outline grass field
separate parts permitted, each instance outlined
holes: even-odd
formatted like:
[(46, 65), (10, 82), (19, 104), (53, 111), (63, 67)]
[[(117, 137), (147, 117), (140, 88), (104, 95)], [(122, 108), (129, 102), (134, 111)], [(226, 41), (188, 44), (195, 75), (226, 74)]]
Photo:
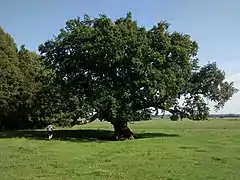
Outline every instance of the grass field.
[(131, 141), (118, 141), (118, 142), (106, 140), (106, 137), (111, 135), (112, 126), (107, 123), (95, 123), (84, 125), (68, 130), (62, 129), (56, 132), (55, 139), (48, 141), (45, 132), (40, 131), (30, 132), (0, 133), (0, 180), (56, 180), (60, 179), (73, 180), (133, 180), (199, 180), (240, 180), (240, 121), (236, 120), (213, 120), (202, 122), (183, 121), (178, 122), (174, 122), (167, 120), (151, 120), (153, 121), (138, 122), (130, 125), (133, 131), (138, 134), (138, 139)]

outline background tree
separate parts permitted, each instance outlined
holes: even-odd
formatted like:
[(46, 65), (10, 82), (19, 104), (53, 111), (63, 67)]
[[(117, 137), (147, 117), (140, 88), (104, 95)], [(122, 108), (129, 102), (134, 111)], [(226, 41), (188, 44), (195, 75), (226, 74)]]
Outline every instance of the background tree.
[[(78, 103), (78, 108), (82, 109), (80, 116), (86, 118), (94, 111), (97, 113), (90, 119), (93, 120), (97, 118), (112, 123), (117, 138), (126, 137), (131, 137), (132, 133), (127, 126), (127, 122), (150, 118), (151, 108), (166, 110), (175, 114), (182, 112), (190, 118), (197, 115), (204, 119), (208, 110), (206, 105), (198, 95), (202, 95), (218, 103), (221, 108), (224, 104), (236, 91), (232, 83), (223, 82), (225, 77), (223, 72), (217, 69), (216, 64), (209, 64), (203, 67), (198, 67), (198, 62), (197, 57), (198, 46), (196, 42), (191, 40), (189, 35), (176, 32), (170, 33), (168, 30), (169, 23), (165, 22), (161, 22), (149, 30), (138, 26), (136, 22), (132, 20), (131, 12), (126, 16), (113, 21), (104, 15), (100, 15), (99, 18), (91, 19), (85, 14), (83, 21), (79, 18), (73, 19), (66, 22), (66, 27), (60, 30), (59, 35), (39, 46), (39, 50), (44, 60), (52, 66), (56, 73), (58, 78), (62, 80), (61, 87), (65, 89), (69, 97), (73, 97)], [(177, 104), (178, 97), (189, 94), (192, 95), (186, 106), (192, 110), (186, 108), (184, 110), (170, 109)], [(191, 102), (193, 106), (188, 103), (193, 96), (195, 100)]]
[(0, 123), (1, 127), (5, 121), (11, 117), (13, 118), (15, 110), (20, 104), (21, 100), (21, 96), (23, 93), (23, 73), (22, 75), (21, 70), (19, 67), (19, 61), (17, 51), (17, 47), (10, 35), (4, 32), (4, 31), (0, 26), (0, 118), (1, 116)]
[(41, 60), (39, 55), (34, 52), (28, 51), (23, 45), (18, 49), (12, 37), (1, 28), (0, 29), (0, 128), (11, 129), (34, 128), (40, 128), (49, 123), (55, 123), (59, 125), (70, 125), (70, 114), (68, 110), (65, 114), (60, 112), (64, 110), (64, 106), (68, 106), (73, 101), (67, 100), (68, 104), (65, 104), (63, 93), (61, 87), (54, 71), (50, 68)]
[(33, 83), (32, 77), (29, 70), (32, 68), (30, 63), (30, 69), (28, 66), (29, 61), (28, 58), (23, 58), (22, 54), (24, 46), (23, 48), (22, 46), (20, 51), (18, 51), (17, 47), (12, 38), (9, 34), (5, 33), (1, 27), (0, 30), (0, 71), (1, 69), (0, 80), (1, 87), (0, 90), (0, 101), (1, 106), (0, 110), (1, 118), (1, 127), (12, 128), (18, 128), (27, 125), (25, 119), (28, 115), (27, 114), (27, 104), (30, 105), (31, 103), (32, 97), (37, 88), (37, 84)]

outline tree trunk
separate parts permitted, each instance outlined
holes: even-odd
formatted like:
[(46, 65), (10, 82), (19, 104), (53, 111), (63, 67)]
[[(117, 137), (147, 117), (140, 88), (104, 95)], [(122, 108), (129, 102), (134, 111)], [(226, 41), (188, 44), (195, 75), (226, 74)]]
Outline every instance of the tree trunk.
[(128, 128), (127, 123), (112, 123), (112, 124), (114, 128), (114, 138), (117, 140), (121, 140), (130, 139), (128, 140), (134, 139), (134, 137), (132, 131)]

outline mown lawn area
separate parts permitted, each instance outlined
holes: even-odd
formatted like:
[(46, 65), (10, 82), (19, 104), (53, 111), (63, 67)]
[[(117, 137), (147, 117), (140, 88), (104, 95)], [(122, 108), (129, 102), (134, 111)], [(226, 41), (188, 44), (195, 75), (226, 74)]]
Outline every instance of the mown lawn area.
[(137, 122), (130, 124), (131, 129), (138, 134), (138, 138), (130, 141), (116, 141), (106, 140), (106, 137), (111, 136), (112, 125), (108, 123), (95, 122), (90, 124), (66, 129), (61, 129), (57, 131), (53, 140), (48, 141), (46, 133), (41, 131), (29, 132), (16, 132), (0, 133), (0, 180), (55, 180), (59, 179), (72, 180), (133, 180), (214, 180), (240, 180), (240, 120), (212, 120), (201, 122), (183, 121), (175, 122), (160, 119), (156, 120)]

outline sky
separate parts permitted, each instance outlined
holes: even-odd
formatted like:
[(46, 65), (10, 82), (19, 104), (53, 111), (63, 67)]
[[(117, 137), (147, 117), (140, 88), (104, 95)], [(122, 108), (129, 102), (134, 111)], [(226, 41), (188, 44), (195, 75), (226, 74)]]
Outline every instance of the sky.
[[(65, 22), (70, 19), (74, 18), (78, 16), (82, 17), (85, 13), (92, 17), (96, 17), (100, 14), (104, 14), (113, 19), (124, 16), (129, 12), (132, 12), (133, 19), (137, 20), (138, 24), (150, 28), (154, 25), (163, 20), (167, 21), (171, 24), (170, 31), (176, 31), (185, 33), (190, 35), (192, 39), (197, 41), (200, 47), (198, 55), (202, 64), (215, 61), (219, 67), (225, 71), (227, 79), (234, 82), (236, 87), (240, 89), (240, 62), (239, 57), (240, 49), (240, 23), (239, 19), (240, 15), (240, 1), (236, 0), (145, 0), (93, 0), (70, 0), (66, 1), (60, 0), (1, 0), (0, 11), (0, 24), (6, 32), (11, 34), (18, 46), (25, 44), (28, 49), (37, 51), (38, 45), (44, 42), (59, 33), (59, 29), (65, 27)], [(233, 96), (231, 100), (227, 102), (224, 108), (217, 112), (211, 109), (211, 113), (240, 113), (240, 92)]]

